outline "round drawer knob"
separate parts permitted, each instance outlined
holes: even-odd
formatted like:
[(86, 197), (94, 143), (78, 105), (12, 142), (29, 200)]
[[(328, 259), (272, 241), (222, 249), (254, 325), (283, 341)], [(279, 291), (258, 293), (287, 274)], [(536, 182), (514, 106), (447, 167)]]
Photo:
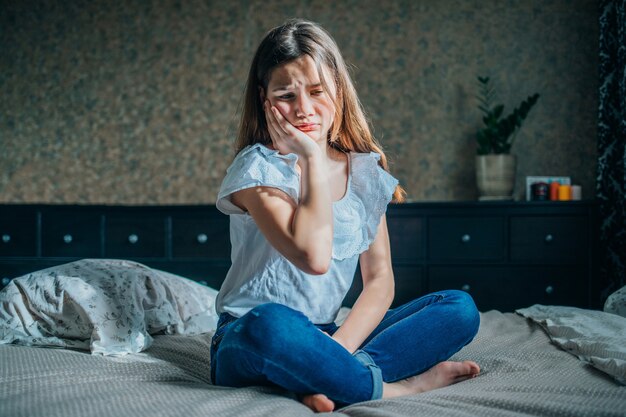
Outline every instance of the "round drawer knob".
[(207, 242), (208, 241), (208, 237), (206, 234), (202, 233), (197, 235), (197, 239), (198, 243), (203, 244)]
[(546, 243), (550, 243), (551, 242), (555, 239), (554, 238), (552, 234), (547, 234), (544, 239)]
[(9, 284), (11, 280), (11, 279), (7, 277), (3, 277), (1, 281), (2, 285), (5, 286)]
[(547, 294), (553, 294), (554, 290), (553, 286), (550, 285), (545, 288), (546, 295)]
[(463, 243), (467, 243), (470, 242), (471, 238), (472, 237), (468, 234), (464, 234), (461, 238), (461, 240)]
[(464, 284), (463, 286), (462, 284), (461, 290), (466, 291), (464, 292), (469, 292), (471, 288), (472, 287), (468, 284)]
[(137, 243), (139, 239), (138, 235), (134, 234), (132, 234), (128, 236), (128, 239), (129, 243), (134, 244), (136, 244)]
[(11, 239), (11, 236), (8, 234), (4, 234), (3, 233), (2, 238), (3, 243), (9, 243)]
[(67, 234), (63, 236), (63, 241), (67, 244), (71, 243), (73, 240), (73, 238), (71, 234)]

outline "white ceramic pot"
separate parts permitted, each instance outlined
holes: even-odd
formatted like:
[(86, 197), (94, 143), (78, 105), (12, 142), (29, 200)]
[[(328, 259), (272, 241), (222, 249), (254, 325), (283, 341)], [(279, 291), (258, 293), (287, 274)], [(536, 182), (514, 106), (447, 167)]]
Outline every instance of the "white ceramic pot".
[(513, 191), (515, 183), (516, 159), (514, 155), (506, 154), (492, 154), (488, 155), (476, 155), (476, 177), (479, 194), (479, 200), (503, 200), (512, 199)]

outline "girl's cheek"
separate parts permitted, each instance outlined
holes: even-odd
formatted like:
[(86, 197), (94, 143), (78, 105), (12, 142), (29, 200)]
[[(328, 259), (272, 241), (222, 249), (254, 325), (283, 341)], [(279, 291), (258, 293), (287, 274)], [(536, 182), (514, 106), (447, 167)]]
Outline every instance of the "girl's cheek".
[(335, 107), (333, 102), (329, 99), (325, 99), (321, 104), (322, 104), (322, 108), (325, 113), (328, 114), (334, 115), (335, 111)]
[(291, 116), (290, 112), (289, 105), (283, 102), (278, 101), (274, 103), (273, 104), (286, 119), (291, 123)]
[(324, 114), (329, 121), (329, 125), (330, 123), (331, 125), (334, 120), (335, 114), (335, 109), (333, 104), (331, 103), (323, 108), (323, 110)]

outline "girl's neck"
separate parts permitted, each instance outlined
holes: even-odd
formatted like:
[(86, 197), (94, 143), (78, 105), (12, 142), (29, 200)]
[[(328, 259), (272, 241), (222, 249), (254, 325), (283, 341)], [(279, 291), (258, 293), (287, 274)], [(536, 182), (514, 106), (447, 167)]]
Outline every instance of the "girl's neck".
[(330, 145), (326, 142), (322, 148), (322, 152), (323, 152), (328, 160), (337, 161), (344, 161), (346, 157), (345, 156), (346, 152), (343, 151), (335, 147)]

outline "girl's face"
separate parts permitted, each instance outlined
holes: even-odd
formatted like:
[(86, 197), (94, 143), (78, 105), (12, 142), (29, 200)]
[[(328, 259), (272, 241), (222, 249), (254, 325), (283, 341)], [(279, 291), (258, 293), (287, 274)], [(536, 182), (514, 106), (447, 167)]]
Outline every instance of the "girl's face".
[(327, 82), (329, 91), (325, 91), (321, 83), (319, 75), (313, 59), (306, 54), (299, 58), (281, 65), (273, 69), (265, 94), (261, 94), (262, 102), (266, 97), (293, 126), (304, 132), (315, 141), (319, 143), (327, 141), (327, 135), (334, 121), (335, 109), (333, 101), (336, 91), (330, 71), (323, 67), (324, 78)]

